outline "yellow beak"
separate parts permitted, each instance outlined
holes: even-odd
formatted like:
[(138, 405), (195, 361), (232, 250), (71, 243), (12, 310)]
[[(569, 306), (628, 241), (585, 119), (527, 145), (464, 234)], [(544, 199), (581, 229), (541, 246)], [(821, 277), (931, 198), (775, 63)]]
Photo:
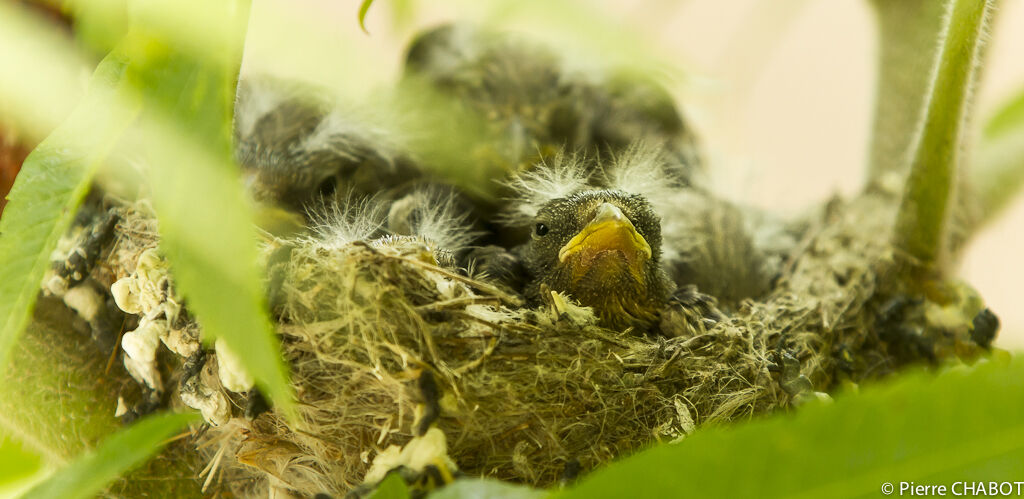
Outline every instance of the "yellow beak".
[(571, 257), (578, 255), (584, 268), (589, 266), (600, 254), (610, 251), (620, 252), (634, 272), (639, 272), (640, 265), (652, 256), (651, 246), (636, 230), (634, 226), (619, 208), (609, 203), (602, 203), (598, 208), (593, 220), (560, 249), (558, 256), (560, 262), (564, 263)]

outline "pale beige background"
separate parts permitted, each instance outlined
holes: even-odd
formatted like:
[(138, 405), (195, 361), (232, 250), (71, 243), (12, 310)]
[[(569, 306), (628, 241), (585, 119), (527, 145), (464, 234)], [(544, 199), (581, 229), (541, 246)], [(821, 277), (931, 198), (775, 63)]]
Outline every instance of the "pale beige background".
[[(873, 14), (866, 0), (796, 0), (580, 1), (599, 15), (579, 16), (546, 3), (558, 29), (544, 25), (539, 17), (496, 14), (490, 2), (408, 0), (418, 7), (411, 22), (395, 24), (391, 7), (397, 0), (377, 0), (367, 19), (368, 36), (360, 31), (355, 20), (359, 1), (311, 0), (256, 0), (245, 69), (315, 79), (356, 95), (395, 78), (405, 40), (421, 27), (457, 17), (506, 20), (548, 35), (566, 48), (582, 38), (594, 48), (587, 56), (611, 59), (629, 57), (629, 50), (617, 50), (624, 31), (683, 72), (667, 71), (685, 111), (700, 132), (713, 167), (715, 187), (726, 195), (790, 214), (836, 193), (851, 194), (858, 190), (864, 174), (875, 72)], [(959, 272), (979, 289), (1004, 323), (998, 344), (1015, 350), (1024, 347), (1024, 307), (1018, 305), (1024, 273), (1019, 257), (1024, 253), (1024, 240), (1016, 236), (1024, 229), (1024, 197), (974, 241)], [(1024, 88), (1024, 0), (1005, 0), (991, 46), (990, 67), (977, 96), (982, 118), (1016, 90)]]

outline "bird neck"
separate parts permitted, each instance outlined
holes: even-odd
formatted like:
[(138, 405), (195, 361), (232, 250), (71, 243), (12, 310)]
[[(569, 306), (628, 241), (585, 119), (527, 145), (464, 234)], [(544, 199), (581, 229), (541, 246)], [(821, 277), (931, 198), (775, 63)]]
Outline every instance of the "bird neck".
[(555, 278), (547, 285), (553, 289), (566, 292), (585, 306), (593, 308), (603, 326), (614, 329), (623, 330), (630, 327), (642, 331), (649, 331), (657, 324), (662, 310), (666, 304), (673, 288), (672, 282), (660, 268), (653, 266), (642, 273), (639, 280), (629, 272), (623, 272), (616, 275), (587, 276), (574, 282)]

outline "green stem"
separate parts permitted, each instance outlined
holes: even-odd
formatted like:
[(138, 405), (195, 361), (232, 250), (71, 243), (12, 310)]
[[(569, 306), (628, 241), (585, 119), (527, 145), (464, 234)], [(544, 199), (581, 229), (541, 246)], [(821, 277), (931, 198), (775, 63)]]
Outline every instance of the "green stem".
[(938, 70), (929, 97), (920, 137), (912, 157), (911, 168), (897, 219), (895, 239), (896, 246), (927, 266), (937, 265), (945, 251), (947, 222), (964, 139), (971, 92), (985, 26), (994, 0), (955, 0), (946, 22), (945, 35), (941, 43)]

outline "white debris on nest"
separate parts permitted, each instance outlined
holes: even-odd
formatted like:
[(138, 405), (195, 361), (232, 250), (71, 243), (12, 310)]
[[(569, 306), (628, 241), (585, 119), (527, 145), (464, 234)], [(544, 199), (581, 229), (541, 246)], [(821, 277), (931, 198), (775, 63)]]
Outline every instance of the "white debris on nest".
[[(74, 226), (63, 236), (58, 241), (54, 249), (50, 255), (50, 262), (63, 262), (67, 260), (73, 251), (77, 249), (79, 244), (85, 237), (86, 229), (80, 226)], [(49, 294), (59, 297), (63, 297), (68, 290), (68, 280), (57, 274), (55, 270), (51, 267), (44, 276), (42, 284), (43, 290)], [(80, 280), (82, 276), (74, 276)]]
[(161, 258), (155, 249), (147, 249), (140, 254), (136, 266), (135, 272), (129, 276), (119, 280), (111, 286), (111, 292), (118, 306), (127, 313), (138, 314), (148, 317), (158, 315), (163, 311), (168, 316), (176, 317), (181, 308), (169, 294), (170, 286), (170, 277), (167, 263)]
[(431, 428), (422, 436), (414, 438), (401, 448), (394, 445), (390, 446), (375, 457), (364, 479), (364, 483), (377, 483), (384, 479), (389, 471), (403, 466), (417, 473), (422, 473), (428, 466), (432, 465), (442, 470), (453, 471), (457, 470), (455, 463), (448, 455), (447, 441), (443, 431), (437, 428)]
[(220, 338), (215, 341), (215, 347), (218, 366), (218, 374), (223, 387), (233, 392), (239, 393), (243, 393), (252, 389), (254, 385), (254, 377), (244, 369), (241, 358), (232, 350), (228, 347), (227, 343)]
[(214, 426), (220, 426), (226, 424), (231, 418), (231, 406), (226, 396), (217, 386), (217, 376), (211, 363), (207, 362), (201, 371), (194, 376), (186, 379), (179, 393), (182, 401), (191, 408), (199, 410), (204, 420)]
[[(89, 285), (80, 285), (66, 290), (62, 296), (65, 304), (87, 320), (92, 320), (98, 316), (104, 304), (104, 297), (99, 294), (96, 289)], [(53, 277), (65, 286), (68, 282), (55, 276)]]
[(118, 398), (117, 405), (115, 409), (114, 416), (119, 418), (124, 415), (128, 413), (128, 407), (123, 397), (119, 396)]
[(124, 334), (121, 341), (121, 345), (125, 354), (124, 365), (133, 378), (155, 390), (162, 391), (163, 385), (160, 372), (157, 367), (156, 358), (160, 335), (166, 328), (157, 322), (144, 317), (140, 322), (139, 327), (134, 330)]
[(199, 340), (183, 329), (177, 329), (173, 327), (181, 313), (181, 306), (173, 295), (168, 265), (153, 248), (140, 253), (134, 273), (115, 282), (110, 288), (117, 306), (127, 313), (141, 315), (139, 326), (134, 330), (123, 334), (121, 345), (125, 353), (124, 365), (133, 378), (157, 391), (163, 391), (163, 385), (156, 361), (157, 349), (161, 341), (172, 351), (179, 355), (187, 357), (199, 349)]
[(580, 327), (590, 325), (596, 325), (597, 321), (597, 317), (593, 309), (594, 308), (581, 306), (577, 301), (568, 295), (561, 292), (554, 291), (550, 291), (550, 299), (548, 302), (548, 306), (553, 316), (554, 320), (564, 320), (573, 325)]
[[(62, 299), (68, 307), (72, 309), (87, 321), (91, 321), (98, 316), (104, 305), (104, 298), (96, 288), (86, 282), (69, 288), (69, 278), (60, 276), (52, 266), (44, 276), (41, 287), (45, 293)], [(83, 252), (79, 246), (80, 242), (85, 239), (87, 232), (85, 228), (77, 226), (70, 230), (68, 234), (60, 238), (55, 248), (51, 253), (49, 260), (53, 263), (62, 265), (73, 252)], [(76, 272), (71, 278), (78, 282), (83, 280), (84, 276)]]

